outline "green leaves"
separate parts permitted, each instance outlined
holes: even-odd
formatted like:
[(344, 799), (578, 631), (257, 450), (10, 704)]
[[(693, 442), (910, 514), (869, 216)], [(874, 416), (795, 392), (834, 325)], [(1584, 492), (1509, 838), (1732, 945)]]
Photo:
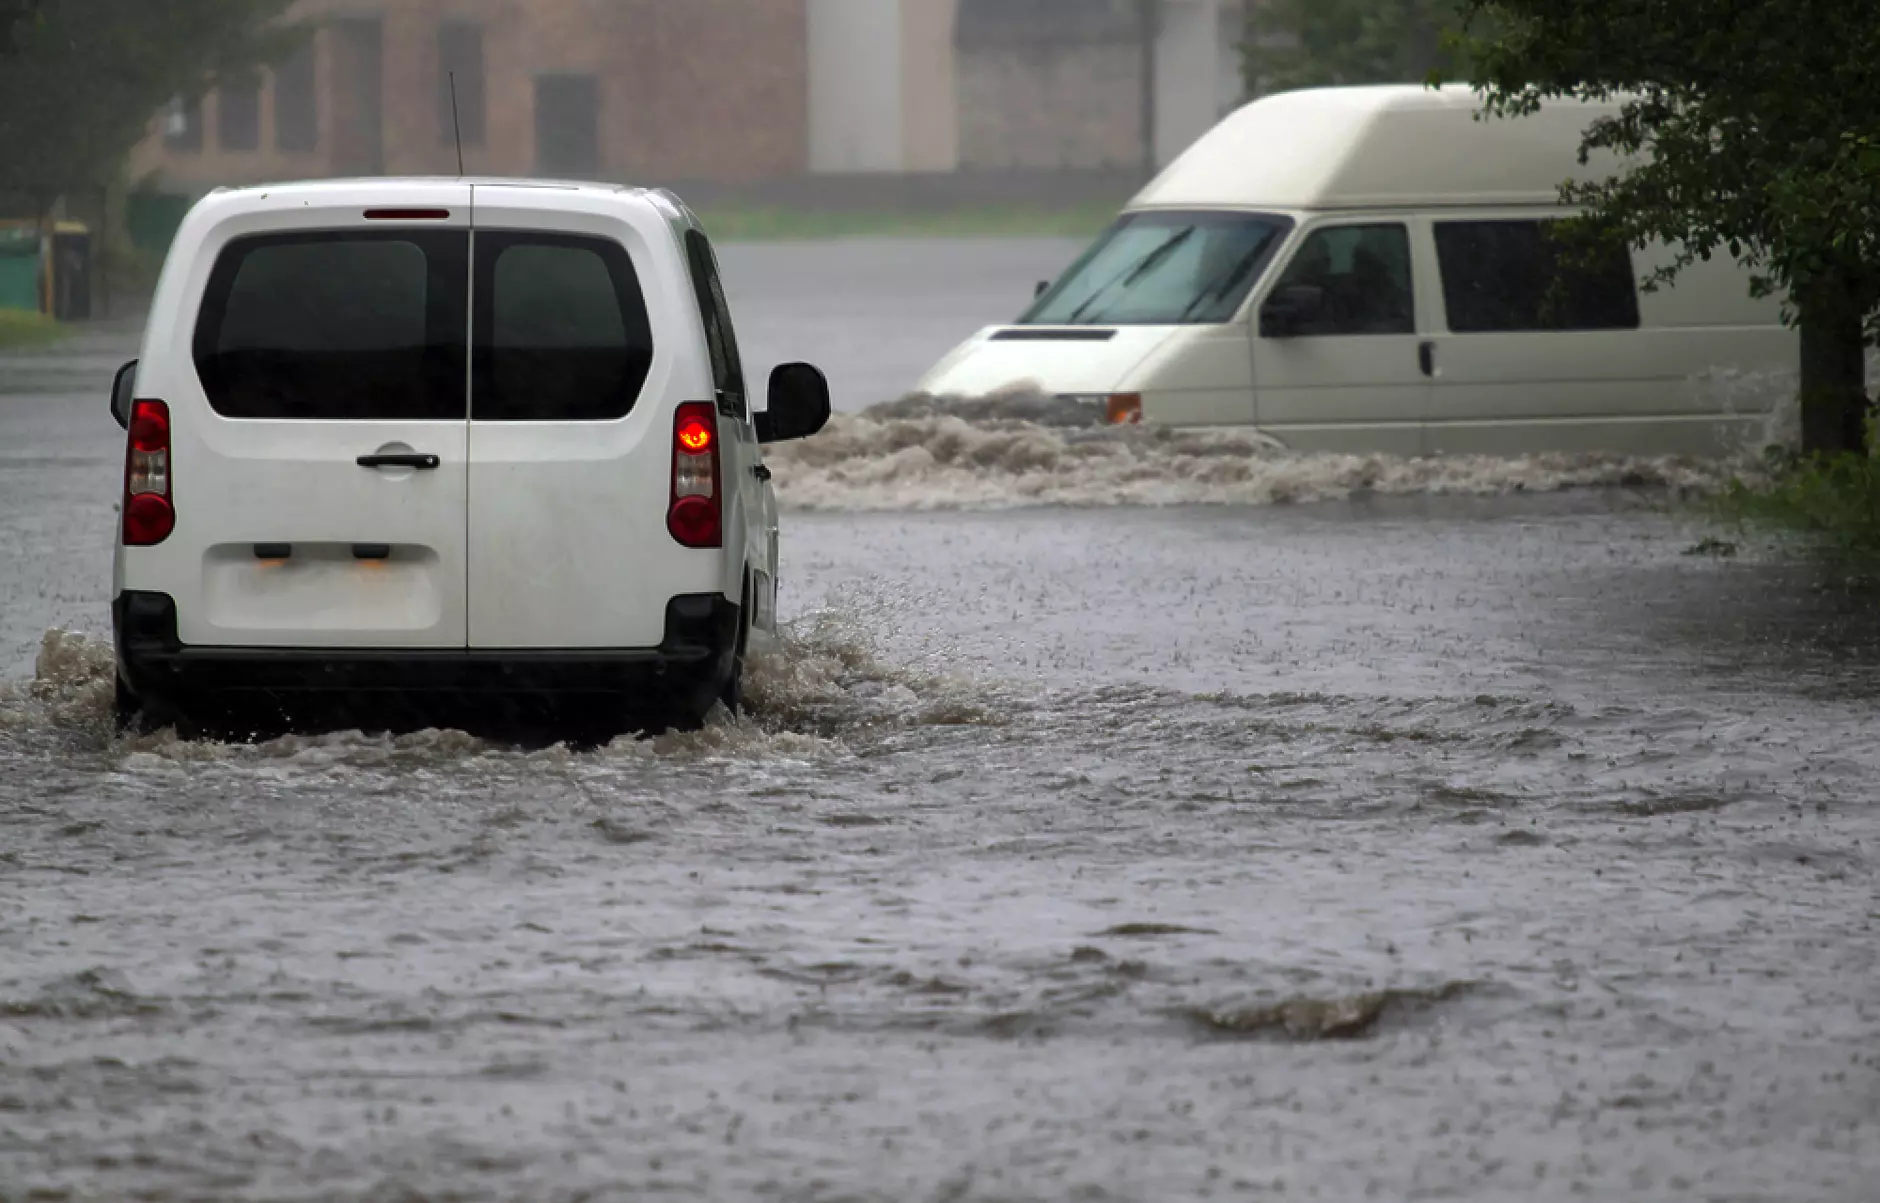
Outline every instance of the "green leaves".
[(1464, 13), (1475, 28), (1486, 19), (1496, 32), (1467, 39), (1464, 48), (1491, 109), (1506, 113), (1527, 112), (1540, 97), (1628, 94), (1621, 116), (1596, 128), (1587, 145), (1641, 157), (1626, 175), (1573, 195), (1638, 242), (1658, 237), (1680, 243), (1701, 257), (1726, 247), (1735, 256), (1763, 262), (1776, 285), (1790, 290), (1823, 273), (1864, 275), (1880, 258), (1880, 96), (1871, 65), (1880, 60), (1880, 6), (1849, 5), (1837, 0), (1797, 0), (1779, 5), (1751, 5), (1725, 0), (1464, 0)]
[(1870, 570), (1880, 564), (1880, 461), (1865, 451), (1773, 461), (1770, 479), (1752, 484), (1738, 481), (1719, 499), (1720, 516), (1741, 526), (1797, 535), (1807, 542)]
[(173, 97), (194, 98), (210, 88), (219, 74), (268, 61), (292, 48), (294, 33), (275, 23), (291, 0), (168, 0), (128, 4), (120, 0), (0, 0), (0, 28), (11, 31), (11, 38), (0, 38), (0, 191), (44, 205), (61, 193), (105, 177), (143, 136), (153, 116)]
[[(1629, 160), (1628, 168), (1608, 181), (1563, 190), (1567, 200), (1586, 206), (1592, 221), (1637, 246), (1660, 239), (1675, 246), (1677, 258), (1654, 282), (1665, 283), (1683, 266), (1725, 251), (1754, 268), (1757, 293), (1809, 298), (1786, 314), (1803, 322), (1828, 299), (1835, 312), (1880, 310), (1880, 80), (1880, 5), (1811, 0), (1758, 5), (1726, 0), (1462, 0), (1467, 33), (1458, 47), (1491, 112), (1518, 117), (1547, 97), (1622, 98), (1622, 112), (1592, 129), (1583, 148), (1615, 151)], [(1843, 391), (1847, 404), (1865, 404), (1857, 388)], [(1805, 356), (1803, 393), (1814, 391)]]

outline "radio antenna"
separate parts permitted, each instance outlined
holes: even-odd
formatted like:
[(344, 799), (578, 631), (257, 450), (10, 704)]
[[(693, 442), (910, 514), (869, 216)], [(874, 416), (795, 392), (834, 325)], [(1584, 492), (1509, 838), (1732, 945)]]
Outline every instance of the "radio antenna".
[(459, 177), (463, 178), (464, 172), (463, 151), (460, 119), (458, 113), (457, 93), (455, 85), (455, 71), (448, 72), (453, 123), (459, 171)]

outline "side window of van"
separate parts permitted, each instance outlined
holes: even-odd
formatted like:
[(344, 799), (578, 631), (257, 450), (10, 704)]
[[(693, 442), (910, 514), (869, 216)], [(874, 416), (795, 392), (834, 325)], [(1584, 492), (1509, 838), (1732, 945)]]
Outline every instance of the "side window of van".
[(715, 256), (707, 238), (699, 230), (688, 230), (685, 241), (690, 270), (704, 325), (720, 413), (742, 421), (748, 416), (745, 384), (734, 331)]
[(1604, 247), (1590, 262), (1551, 236), (1554, 222), (1534, 220), (1468, 222), (1440, 221), (1434, 229), (1449, 329), (1455, 333), (1470, 333), (1636, 329), (1640, 323), (1636, 278), (1625, 246)]
[(471, 418), (475, 421), (606, 421), (624, 417), (635, 405), (651, 368), (653, 349), (650, 321), (641, 286), (626, 247), (611, 240), (579, 236), (497, 231), (476, 235)]
[(359, 420), (462, 420), (465, 415), (465, 356), (469, 239), (465, 232), (339, 230), (235, 239), (218, 255), (193, 332), (193, 359), (210, 406), (225, 417), (245, 419)]
[(1328, 227), (1312, 232), (1292, 257), (1274, 290), (1305, 285), (1319, 290), (1323, 301), (1317, 320), (1299, 326), (1297, 336), (1408, 334), (1416, 332), (1410, 245), (1406, 227), (1395, 223)]

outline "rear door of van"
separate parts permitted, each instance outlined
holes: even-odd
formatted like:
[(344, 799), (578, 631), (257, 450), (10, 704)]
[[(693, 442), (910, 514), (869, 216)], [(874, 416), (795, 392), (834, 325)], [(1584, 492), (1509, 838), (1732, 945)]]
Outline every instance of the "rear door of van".
[(461, 648), (466, 640), (467, 356), (470, 189), (463, 184), (412, 184), (390, 201), (383, 186), (322, 188), (301, 204), (213, 214), (177, 303), (154, 315), (147, 345), (173, 348), (140, 368), (140, 395), (163, 399), (171, 408), (176, 529), (160, 547), (126, 549), (127, 568), (141, 588), (162, 589), (178, 599), (179, 637), (189, 646)]
[(599, 212), (589, 193), (551, 186), (477, 184), (475, 188), (468, 553), (469, 647), (490, 650), (651, 648), (664, 638), (666, 603), (675, 593), (708, 591), (720, 585), (717, 559), (702, 566), (665, 528), (672, 485), (673, 396), (704, 399), (710, 380), (674, 377), (687, 362), (672, 350), (674, 318), (695, 306), (667, 229), (660, 226), (666, 259), (623, 213)]

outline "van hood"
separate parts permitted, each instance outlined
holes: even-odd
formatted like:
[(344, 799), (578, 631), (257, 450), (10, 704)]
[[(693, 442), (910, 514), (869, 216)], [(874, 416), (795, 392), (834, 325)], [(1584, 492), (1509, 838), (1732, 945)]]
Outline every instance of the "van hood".
[(1036, 390), (1052, 395), (1108, 395), (1174, 331), (1169, 326), (1075, 327), (999, 326), (984, 329), (953, 350), (923, 377), (916, 390), (927, 395), (976, 397), (1011, 390)]

